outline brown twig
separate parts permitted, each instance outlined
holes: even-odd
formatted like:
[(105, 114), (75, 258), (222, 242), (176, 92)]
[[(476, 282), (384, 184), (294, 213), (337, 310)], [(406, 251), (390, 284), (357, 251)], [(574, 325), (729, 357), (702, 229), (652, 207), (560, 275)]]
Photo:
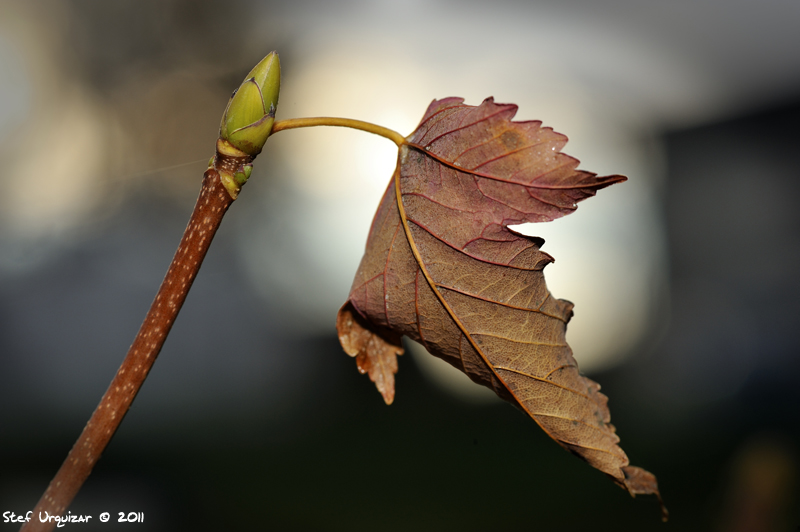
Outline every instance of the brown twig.
[[(240, 186), (233, 178), (256, 157), (241, 151), (220, 138), (213, 166), (205, 172), (201, 192), (181, 242), (153, 303), (121, 366), (74, 446), (34, 509), (30, 521), (23, 525), (20, 532), (49, 532), (57, 525), (56, 518), (64, 513), (86, 480), (122, 421), (157, 357), (180, 310), (224, 215), (238, 193)], [(285, 119), (274, 123), (273, 134), (282, 130), (318, 126), (337, 126), (358, 129), (384, 136), (400, 146), (406, 142), (400, 134), (384, 127), (357, 120), (337, 118)], [(220, 173), (227, 177), (221, 181)]]
[(36, 506), (29, 522), (22, 526), (21, 532), (50, 531), (56, 526), (55, 516), (62, 516), (87, 478), (123, 419), (156, 359), (181, 308), (224, 215), (233, 200), (222, 184), (218, 173), (213, 167), (205, 172), (200, 194), (177, 251), (148, 313), (136, 337), (118, 371), (82, 433)]

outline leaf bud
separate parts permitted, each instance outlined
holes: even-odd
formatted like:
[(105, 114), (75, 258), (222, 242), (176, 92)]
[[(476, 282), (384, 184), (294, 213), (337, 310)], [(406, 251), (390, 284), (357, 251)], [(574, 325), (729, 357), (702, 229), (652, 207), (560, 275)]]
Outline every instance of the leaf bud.
[(239, 150), (253, 157), (260, 153), (272, 129), (279, 96), (280, 82), (280, 64), (277, 52), (271, 52), (250, 71), (241, 85), (231, 96), (222, 118), (220, 126), (220, 138)]
[(252, 164), (247, 164), (245, 165), (240, 165), (234, 175), (234, 179), (236, 183), (240, 186), (244, 185), (249, 178), (251, 174), (253, 168)]

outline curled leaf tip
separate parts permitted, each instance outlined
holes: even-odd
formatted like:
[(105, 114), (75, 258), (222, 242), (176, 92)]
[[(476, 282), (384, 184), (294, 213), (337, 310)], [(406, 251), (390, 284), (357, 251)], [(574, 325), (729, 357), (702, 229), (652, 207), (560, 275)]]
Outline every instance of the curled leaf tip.
[(368, 374), (370, 379), (376, 386), (387, 405), (392, 405), (395, 394), (395, 375), (398, 369), (396, 356), (404, 353), (399, 335), (389, 330), (373, 330), (366, 321), (357, 312), (351, 303), (347, 302), (340, 310), (337, 317), (337, 327), (340, 341), (346, 353), (355, 358), (359, 372), (363, 374)]

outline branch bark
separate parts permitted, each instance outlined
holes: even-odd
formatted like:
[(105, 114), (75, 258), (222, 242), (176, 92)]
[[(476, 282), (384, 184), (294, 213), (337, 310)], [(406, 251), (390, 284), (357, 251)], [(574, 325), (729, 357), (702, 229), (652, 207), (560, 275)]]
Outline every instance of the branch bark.
[[(212, 167), (205, 172), (201, 192), (174, 258), (145, 319), (121, 366), (71, 451), (35, 507), (30, 521), (23, 525), (20, 532), (49, 532), (58, 525), (56, 518), (65, 512), (89, 475), (119, 426), (153, 365), (183, 304), (224, 215), (235, 199), (243, 183), (235, 181), (237, 177), (248, 178), (245, 167), (251, 164), (255, 156), (242, 151), (220, 137)], [(386, 137), (400, 146), (406, 142), (402, 135), (387, 128), (358, 120), (327, 118), (293, 119), (275, 122), (272, 134), (285, 129), (319, 126), (337, 126), (363, 130)]]
[(213, 167), (205, 172), (200, 194), (177, 251), (149, 311), (122, 364), (80, 436), (33, 511), (31, 520), (20, 529), (25, 532), (50, 532), (57, 524), (55, 519), (47, 516), (62, 516), (87, 478), (123, 419), (155, 361), (195, 279), (213, 238), (227, 210), (234, 201), (221, 183), (219, 174)]

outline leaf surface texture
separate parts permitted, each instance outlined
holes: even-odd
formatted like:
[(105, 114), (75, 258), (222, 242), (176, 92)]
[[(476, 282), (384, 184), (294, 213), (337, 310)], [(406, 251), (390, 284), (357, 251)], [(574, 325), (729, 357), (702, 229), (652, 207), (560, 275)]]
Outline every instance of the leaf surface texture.
[(359, 370), (369, 374), (388, 405), (394, 400), (397, 356), (403, 352), (400, 339), (403, 334), (421, 343), (428, 350), (529, 414), (554, 441), (606, 474), (632, 494), (659, 494), (655, 476), (630, 464), (610, 419), (607, 401), (598, 384), (581, 375), (564, 335), (574, 306), (549, 294), (542, 269), (554, 259), (540, 249), (544, 240), (516, 233), (507, 226), (529, 222), (546, 222), (573, 212), (579, 203), (606, 186), (626, 180), (622, 175), (600, 176), (577, 169), (578, 161), (560, 151), (568, 139), (537, 121), (512, 122), (518, 106), (495, 103), (491, 97), (478, 106), (465, 105), (460, 97), (433, 101), (418, 126), (400, 149), (397, 167), (375, 215), (363, 257), (350, 292), (336, 322), (344, 351), (357, 358)]

